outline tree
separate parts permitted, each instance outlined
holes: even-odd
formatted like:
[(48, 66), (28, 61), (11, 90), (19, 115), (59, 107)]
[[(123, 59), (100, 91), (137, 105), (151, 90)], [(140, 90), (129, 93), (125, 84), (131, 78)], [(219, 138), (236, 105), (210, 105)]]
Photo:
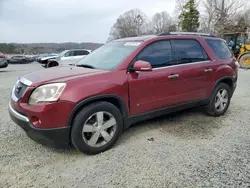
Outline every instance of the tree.
[(169, 31), (169, 29), (171, 25), (171, 18), (169, 14), (165, 11), (164, 11), (160, 13), (156, 13), (153, 17), (152, 20), (154, 31), (157, 34)]
[[(216, 10), (215, 17), (215, 30), (218, 36), (222, 36), (224, 34), (222, 33), (228, 32), (228, 25), (234, 25), (235, 21), (235, 18), (240, 11), (245, 7), (242, 7), (247, 5), (247, 2), (240, 0), (214, 0), (215, 12)], [(231, 30), (229, 27), (229, 31)]]
[(204, 13), (201, 17), (201, 30), (202, 32), (213, 33), (214, 31), (214, 24), (215, 20), (216, 12), (215, 6), (216, 0), (203, 0), (202, 4), (204, 9)]
[(16, 48), (17, 47), (12, 44), (2, 43), (0, 43), (0, 52), (5, 53), (14, 53)]
[(182, 11), (179, 17), (180, 21), (180, 23), (179, 23), (182, 28), (183, 31), (192, 32), (196, 32), (200, 25), (199, 20), (199, 10), (198, 12), (197, 7), (194, 0), (189, 0), (184, 6)]
[(146, 16), (143, 12), (138, 9), (132, 9), (132, 10), (125, 12), (123, 15), (119, 16), (115, 23), (112, 27), (110, 31), (110, 35), (108, 40), (112, 40), (121, 38), (135, 36), (145, 33)]

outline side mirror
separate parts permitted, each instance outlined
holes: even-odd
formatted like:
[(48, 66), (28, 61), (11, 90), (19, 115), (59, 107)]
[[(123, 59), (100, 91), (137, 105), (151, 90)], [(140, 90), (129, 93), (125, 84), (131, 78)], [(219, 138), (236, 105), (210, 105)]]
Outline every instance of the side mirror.
[(152, 71), (152, 67), (150, 63), (145, 61), (140, 60), (135, 62), (133, 67), (133, 71), (138, 71), (145, 72)]

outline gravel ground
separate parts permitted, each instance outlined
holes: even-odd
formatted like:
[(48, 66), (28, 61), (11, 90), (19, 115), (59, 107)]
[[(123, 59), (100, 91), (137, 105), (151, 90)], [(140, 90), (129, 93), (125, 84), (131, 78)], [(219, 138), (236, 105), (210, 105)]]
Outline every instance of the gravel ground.
[(225, 116), (217, 118), (207, 116), (198, 108), (177, 113), (141, 123), (133, 126), (123, 134), (118, 142), (111, 150), (95, 156), (87, 156), (75, 150), (57, 150), (48, 148), (34, 142), (25, 135), (24, 131), (13, 123), (8, 116), (7, 107), (11, 89), (17, 77), (27, 72), (41, 69), (41, 65), (32, 64), (28, 65), (10, 65), (5, 69), (0, 69), (0, 112), (1, 116), (0, 123), (0, 187), (82, 187), (134, 187), (138, 188), (147, 187), (250, 187), (250, 118), (249, 114), (250, 108), (250, 71), (240, 70), (238, 85), (230, 107)]

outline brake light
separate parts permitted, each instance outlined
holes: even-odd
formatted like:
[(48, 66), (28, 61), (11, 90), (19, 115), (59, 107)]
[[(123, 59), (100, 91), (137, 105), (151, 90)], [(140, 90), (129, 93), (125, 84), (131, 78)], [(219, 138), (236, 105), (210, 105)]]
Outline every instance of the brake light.
[(0, 58), (7, 58), (7, 56), (2, 54), (1, 56), (0, 54)]

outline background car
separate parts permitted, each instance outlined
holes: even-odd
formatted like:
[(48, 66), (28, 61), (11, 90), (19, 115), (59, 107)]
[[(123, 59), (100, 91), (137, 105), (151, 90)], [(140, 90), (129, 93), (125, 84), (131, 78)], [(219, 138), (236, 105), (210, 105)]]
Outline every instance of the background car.
[(34, 55), (26, 55), (27, 61), (31, 63), (32, 62), (36, 61), (36, 57), (38, 56)]
[(74, 49), (70, 50), (66, 50), (62, 52), (54, 59), (50, 59), (47, 64), (48, 65), (44, 65), (45, 68), (52, 67), (60, 65), (72, 65), (74, 64), (92, 52), (91, 50), (85, 49)]
[(1, 56), (0, 54), (0, 68), (6, 68), (8, 66), (7, 59), (8, 58), (3, 58), (6, 56)]
[(6, 58), (8, 57), (4, 54), (0, 52), (0, 58)]
[(18, 55), (20, 56), (14, 56), (7, 58), (8, 65), (9, 64), (27, 64), (28, 63), (28, 59), (24, 56)]
[(46, 54), (48, 55), (44, 55), (38, 58), (37, 61), (38, 62), (42, 64), (47, 64), (49, 59), (54, 59), (59, 56), (57, 55), (59, 54)]

